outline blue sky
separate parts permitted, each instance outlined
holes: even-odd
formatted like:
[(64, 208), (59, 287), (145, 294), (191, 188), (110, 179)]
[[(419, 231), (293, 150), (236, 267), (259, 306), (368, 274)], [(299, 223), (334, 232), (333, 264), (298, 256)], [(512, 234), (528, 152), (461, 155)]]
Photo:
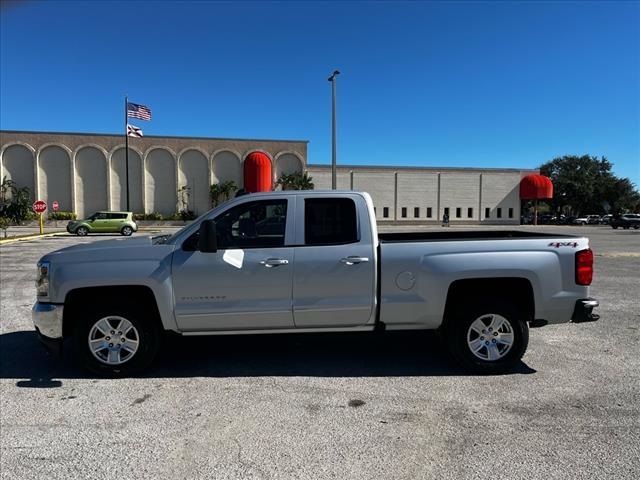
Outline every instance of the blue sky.
[(331, 154), (329, 73), (337, 67), (342, 73), (338, 78), (338, 163), (357, 164), (502, 167), (533, 168), (554, 157), (569, 154), (604, 155), (615, 164), (614, 171), (640, 185), (640, 2), (300, 2), (218, 3), (196, 2), (26, 2), (3, 4), (0, 29), (0, 125), (1, 129), (119, 133), (123, 130), (123, 96), (152, 107), (153, 121), (137, 123), (150, 135), (309, 139), (309, 163), (329, 163)]

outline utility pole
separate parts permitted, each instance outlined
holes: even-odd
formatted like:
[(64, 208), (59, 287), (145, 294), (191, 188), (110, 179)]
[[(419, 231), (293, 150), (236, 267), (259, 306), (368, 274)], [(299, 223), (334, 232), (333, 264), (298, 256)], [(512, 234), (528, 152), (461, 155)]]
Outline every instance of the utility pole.
[(332, 83), (332, 189), (336, 190), (337, 181), (336, 164), (337, 159), (336, 146), (336, 76), (341, 73), (336, 69), (328, 79), (328, 81)]

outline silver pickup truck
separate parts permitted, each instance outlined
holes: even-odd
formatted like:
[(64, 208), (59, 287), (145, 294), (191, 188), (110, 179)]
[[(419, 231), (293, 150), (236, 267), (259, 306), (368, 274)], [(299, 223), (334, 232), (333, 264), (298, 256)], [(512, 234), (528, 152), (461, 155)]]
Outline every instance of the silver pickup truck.
[(529, 327), (572, 321), (583, 322), (599, 319), (592, 311), (599, 303), (588, 295), (593, 273), (593, 255), (586, 238), (519, 231), (476, 231), (378, 234), (372, 200), (368, 194), (349, 191), (288, 191), (245, 195), (220, 205), (171, 236), (114, 239), (69, 247), (45, 255), (38, 263), (37, 302), (33, 308), (33, 320), (40, 338), (52, 351), (62, 352), (62, 338), (71, 337), (80, 364), (103, 375), (130, 375), (150, 365), (167, 331), (183, 335), (380, 331), (438, 329), (454, 357), (472, 371), (490, 373), (505, 371), (520, 361), (528, 345)]

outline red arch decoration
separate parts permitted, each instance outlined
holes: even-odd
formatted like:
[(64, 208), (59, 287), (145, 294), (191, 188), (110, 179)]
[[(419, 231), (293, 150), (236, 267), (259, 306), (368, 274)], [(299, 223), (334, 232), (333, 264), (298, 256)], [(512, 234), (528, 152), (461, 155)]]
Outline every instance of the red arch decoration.
[(247, 156), (244, 162), (244, 190), (250, 193), (268, 191), (272, 191), (272, 166), (271, 161), (267, 155), (261, 152), (253, 152)]
[(537, 174), (532, 174), (524, 177), (520, 183), (520, 197), (524, 200), (532, 200), (549, 199), (553, 198), (553, 185), (550, 179), (545, 176)]

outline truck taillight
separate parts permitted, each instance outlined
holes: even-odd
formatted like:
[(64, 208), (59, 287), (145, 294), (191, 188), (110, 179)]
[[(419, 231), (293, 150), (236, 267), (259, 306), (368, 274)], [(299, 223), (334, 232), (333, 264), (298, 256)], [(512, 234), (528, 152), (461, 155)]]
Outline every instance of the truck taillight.
[(593, 269), (594, 257), (591, 248), (577, 252), (575, 255), (575, 276), (576, 284), (588, 286), (592, 283), (593, 275)]

